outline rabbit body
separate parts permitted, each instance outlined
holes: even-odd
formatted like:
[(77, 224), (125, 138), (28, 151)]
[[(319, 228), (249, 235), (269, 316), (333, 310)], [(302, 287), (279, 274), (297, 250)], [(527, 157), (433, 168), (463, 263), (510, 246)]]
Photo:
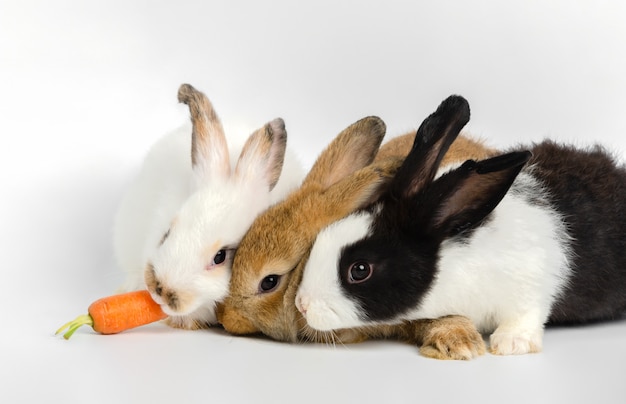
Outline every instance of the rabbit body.
[[(567, 324), (619, 318), (626, 309), (626, 258), (623, 253), (626, 243), (623, 230), (626, 224), (626, 169), (615, 164), (612, 157), (599, 147), (583, 150), (547, 141), (528, 148), (533, 154), (528, 167), (518, 177), (484, 226), (477, 227), (470, 238), (457, 240), (451, 239), (442, 244), (437, 278), (429, 295), (456, 296), (447, 301), (454, 313), (464, 312), (461, 307), (476, 308), (477, 313), (469, 316), (485, 332), (493, 329), (515, 313), (535, 312), (542, 323)], [(415, 314), (425, 314), (446, 306), (445, 298), (437, 302), (427, 296)]]
[(145, 265), (156, 250), (160, 240), (166, 232), (174, 216), (185, 201), (193, 192), (191, 160), (189, 150), (191, 149), (190, 142), (191, 124), (166, 135), (157, 141), (151, 148), (145, 158), (139, 172), (125, 193), (116, 212), (113, 241), (118, 266), (123, 269), (126, 275), (125, 283), (120, 287), (120, 291), (129, 291), (145, 288), (144, 275)]
[[(374, 338), (398, 338), (421, 346), (420, 351), (424, 355), (441, 359), (469, 359), (484, 353), (484, 343), (481, 336), (467, 319), (454, 316), (393, 326), (368, 327), (352, 330), (334, 330), (329, 333), (319, 332), (308, 327), (295, 306), (295, 296), (310, 249), (318, 233), (322, 228), (362, 207), (369, 205), (378, 198), (410, 149), (415, 133), (394, 138), (378, 149), (385, 132), (384, 123), (377, 117), (368, 117), (354, 123), (341, 132), (321, 153), (300, 187), (279, 203), (271, 207), (257, 217), (241, 242), (234, 259), (229, 294), (218, 309), (218, 320), (229, 333), (240, 335), (262, 333), (277, 340), (293, 342), (300, 341), (352, 343)], [(470, 137), (460, 137), (445, 158), (451, 161), (464, 160), (471, 157), (481, 158), (491, 155), (494, 151)]]
[(540, 350), (543, 326), (555, 301), (561, 297), (572, 275), (570, 239), (562, 214), (549, 204), (549, 198), (540, 181), (526, 173), (520, 173), (509, 192), (502, 200), (483, 226), (479, 226), (469, 235), (444, 241), (441, 245), (435, 278), (429, 290), (416, 308), (405, 315), (409, 318), (419, 318), (453, 313), (467, 316), (481, 332), (490, 333), (496, 331), (491, 338), (491, 347), (506, 353), (534, 352)]
[[(391, 324), (452, 314), (466, 316), (483, 332), (490, 333), (491, 352), (498, 354), (519, 354), (541, 351), (544, 324), (549, 323), (578, 323), (620, 317), (626, 309), (626, 257), (622, 254), (626, 245), (623, 231), (626, 223), (626, 172), (600, 147), (585, 150), (546, 141), (529, 147), (530, 153), (518, 152), (485, 161), (486, 166), (497, 159), (502, 166), (492, 172), (475, 163), (443, 167), (408, 197), (393, 193), (372, 209), (360, 212), (333, 224), (320, 233), (313, 248), (296, 297), (296, 304), (312, 328), (320, 330), (338, 329), (376, 324)], [(412, 184), (396, 177), (398, 189)], [(524, 171), (518, 172), (529, 157), (529, 161)], [(488, 193), (499, 194), (486, 201)]]

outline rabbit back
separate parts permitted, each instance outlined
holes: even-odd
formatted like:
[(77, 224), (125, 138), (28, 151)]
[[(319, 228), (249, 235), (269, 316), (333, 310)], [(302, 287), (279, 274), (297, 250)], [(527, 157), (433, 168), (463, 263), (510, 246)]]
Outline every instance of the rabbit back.
[(613, 156), (599, 145), (584, 149), (561, 145), (551, 141), (545, 141), (531, 148), (534, 157), (530, 161), (532, 173), (544, 184), (554, 207), (563, 218), (569, 234), (572, 253), (570, 265), (571, 275), (564, 290), (553, 306), (549, 321), (553, 323), (571, 323), (593, 321), (620, 317), (626, 310), (626, 239), (626, 169), (618, 164)]
[(191, 125), (185, 125), (165, 135), (150, 148), (135, 178), (129, 185), (119, 204), (114, 220), (113, 237), (113, 248), (118, 265), (126, 275), (126, 279), (119, 291), (129, 291), (143, 288), (143, 271), (148, 258), (154, 251), (163, 235), (169, 227), (172, 219), (180, 207), (192, 192), (192, 173), (190, 152), (190, 141)]

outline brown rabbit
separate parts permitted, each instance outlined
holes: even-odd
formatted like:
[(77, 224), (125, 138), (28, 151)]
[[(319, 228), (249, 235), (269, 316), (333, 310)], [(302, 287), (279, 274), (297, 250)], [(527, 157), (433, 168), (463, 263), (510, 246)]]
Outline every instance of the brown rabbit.
[[(376, 200), (411, 148), (415, 133), (394, 138), (378, 150), (387, 129), (380, 118), (368, 117), (354, 123), (339, 134), (319, 156), (300, 187), (284, 200), (272, 206), (257, 217), (239, 245), (233, 261), (229, 295), (218, 308), (218, 320), (229, 333), (246, 334), (262, 333), (277, 340), (292, 342), (300, 341), (352, 343), (370, 339), (395, 337), (421, 346), (420, 351), (424, 356), (442, 359), (469, 359), (485, 352), (483, 339), (471, 322), (464, 317), (454, 316), (410, 322), (394, 326), (377, 326), (320, 333), (309, 328), (295, 306), (295, 296), (310, 250), (318, 232), (327, 225)], [(451, 147), (443, 162), (483, 158), (494, 153), (480, 142), (460, 136)]]

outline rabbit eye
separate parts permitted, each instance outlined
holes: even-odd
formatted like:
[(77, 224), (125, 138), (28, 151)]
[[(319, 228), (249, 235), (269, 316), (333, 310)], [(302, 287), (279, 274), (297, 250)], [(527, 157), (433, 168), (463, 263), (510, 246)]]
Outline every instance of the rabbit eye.
[(373, 271), (371, 265), (368, 263), (363, 261), (359, 261), (351, 265), (349, 272), (348, 282), (353, 284), (360, 283), (365, 281), (371, 277)]
[(269, 275), (264, 278), (263, 279), (259, 285), (259, 289), (261, 293), (266, 293), (271, 291), (276, 288), (276, 287), (279, 283), (280, 279), (280, 275)]
[(211, 270), (223, 264), (227, 261), (232, 262), (232, 257), (234, 249), (226, 247), (219, 250), (213, 258), (210, 264), (207, 265), (205, 269), (207, 270)]
[(226, 250), (224, 249), (220, 249), (214, 257), (212, 262), (214, 265), (218, 265), (224, 262), (226, 258)]

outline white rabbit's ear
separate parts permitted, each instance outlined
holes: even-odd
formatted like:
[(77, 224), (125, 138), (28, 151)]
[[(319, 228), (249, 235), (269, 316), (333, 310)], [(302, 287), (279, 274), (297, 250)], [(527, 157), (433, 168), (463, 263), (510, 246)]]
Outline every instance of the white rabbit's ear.
[(287, 141), (287, 134), (284, 122), (280, 117), (273, 120), (254, 132), (248, 139), (243, 148), (235, 169), (235, 176), (242, 181), (253, 181), (261, 177), (267, 182), (270, 191), (274, 188), (280, 177), (283, 165)]
[(230, 159), (226, 140), (221, 122), (208, 98), (204, 94), (188, 84), (182, 84), (178, 91), (178, 101), (189, 105), (193, 128), (192, 133), (192, 145), (191, 156), (193, 169), (199, 181), (208, 181), (230, 177)]

